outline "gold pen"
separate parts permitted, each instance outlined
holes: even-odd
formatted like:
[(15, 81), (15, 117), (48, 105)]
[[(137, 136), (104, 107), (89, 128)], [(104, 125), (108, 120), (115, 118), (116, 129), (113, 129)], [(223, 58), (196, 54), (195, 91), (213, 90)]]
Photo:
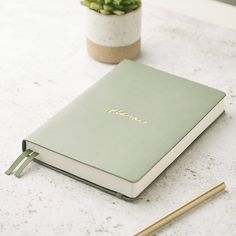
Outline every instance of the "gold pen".
[(224, 182), (221, 182), (215, 186), (198, 196), (188, 202), (187, 203), (172, 211), (156, 221), (152, 224), (147, 227), (134, 235), (135, 236), (146, 236), (150, 235), (159, 229), (159, 228), (173, 220), (179, 216), (183, 214), (189, 210), (203, 202), (216, 194), (224, 190), (225, 190), (226, 186)]

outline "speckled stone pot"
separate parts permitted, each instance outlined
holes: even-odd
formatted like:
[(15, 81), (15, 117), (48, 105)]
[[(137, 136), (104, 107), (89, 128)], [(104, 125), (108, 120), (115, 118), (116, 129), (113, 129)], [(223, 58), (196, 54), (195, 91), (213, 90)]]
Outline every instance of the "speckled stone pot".
[(95, 59), (102, 62), (116, 64), (114, 63), (118, 63), (124, 59), (134, 59), (139, 55), (141, 46), (141, 7), (136, 10), (121, 16), (111, 15), (103, 15), (92, 10), (88, 9), (87, 30), (87, 48), (90, 55)]

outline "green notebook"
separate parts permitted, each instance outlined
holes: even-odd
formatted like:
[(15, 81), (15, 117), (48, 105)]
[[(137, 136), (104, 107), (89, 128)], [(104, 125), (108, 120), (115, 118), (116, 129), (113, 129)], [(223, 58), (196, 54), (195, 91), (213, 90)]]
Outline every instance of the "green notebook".
[(134, 199), (198, 137), (224, 110), (224, 101), (225, 93), (220, 91), (150, 67), (133, 61), (124, 60), (102, 79), (91, 87), (34, 132), (23, 140), (23, 153), (13, 164), (6, 173), (10, 175), (22, 160), (23, 163), (16, 172), (15, 176), (20, 176), (23, 169), (33, 160), (65, 174), (120, 197), (126, 199)]

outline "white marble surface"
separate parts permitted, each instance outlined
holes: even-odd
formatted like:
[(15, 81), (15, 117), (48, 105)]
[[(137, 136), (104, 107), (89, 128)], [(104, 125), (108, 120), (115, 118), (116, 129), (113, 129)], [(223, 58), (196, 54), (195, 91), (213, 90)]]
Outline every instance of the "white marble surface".
[(9, 0), (0, 2), (0, 148), (1, 152), (0, 165), (0, 236), (37, 236), (68, 235), (85, 236), (89, 235), (122, 236), (131, 235), (165, 213), (221, 180), (227, 183), (227, 192), (201, 206), (163, 228), (158, 234), (164, 236), (181, 235), (202, 235), (227, 236), (236, 235), (236, 32), (158, 8), (154, 0), (145, 0), (143, 12), (142, 55), (138, 60), (142, 62), (181, 76), (224, 90), (227, 94), (226, 103), (226, 113), (213, 125), (172, 164), (136, 202), (128, 203), (36, 164), (32, 163), (21, 179), (4, 175), (4, 172), (21, 151), (21, 140), (96, 81), (113, 68), (113, 66), (99, 63), (88, 57), (85, 48), (85, 31), (84, 10), (77, 0), (43, 0), (39, 1), (23, 0)]

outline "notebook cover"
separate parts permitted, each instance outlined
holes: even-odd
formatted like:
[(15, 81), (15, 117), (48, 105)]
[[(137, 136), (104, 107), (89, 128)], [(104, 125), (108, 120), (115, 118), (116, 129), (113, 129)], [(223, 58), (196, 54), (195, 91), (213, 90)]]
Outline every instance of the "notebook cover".
[(56, 115), (25, 139), (58, 153), (88, 165), (102, 170), (131, 182), (137, 182), (171, 149), (211, 110), (224, 98), (225, 94), (220, 91), (182, 78), (133, 61), (125, 60), (102, 79), (91, 87)]

